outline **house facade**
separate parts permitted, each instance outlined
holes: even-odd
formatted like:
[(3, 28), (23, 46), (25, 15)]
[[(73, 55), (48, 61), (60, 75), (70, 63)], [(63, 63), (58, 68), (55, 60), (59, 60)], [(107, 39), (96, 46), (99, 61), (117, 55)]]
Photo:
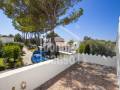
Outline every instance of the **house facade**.
[(14, 42), (14, 37), (10, 36), (0, 36), (0, 41), (2, 41), (2, 43), (7, 43)]

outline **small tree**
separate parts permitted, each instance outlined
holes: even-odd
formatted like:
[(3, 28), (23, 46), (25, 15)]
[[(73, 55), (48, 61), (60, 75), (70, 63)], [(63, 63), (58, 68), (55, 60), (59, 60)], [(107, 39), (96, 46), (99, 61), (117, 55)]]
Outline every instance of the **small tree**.
[(14, 37), (14, 35), (10, 34), (9, 33), (9, 37)]
[(90, 45), (88, 43), (85, 47), (85, 53), (90, 54)]
[(60, 36), (56, 33), (50, 32), (51, 33), (47, 34), (47, 38), (55, 37), (59, 37)]
[(79, 54), (80, 53), (84, 53), (85, 51), (85, 47), (84, 43), (80, 44), (80, 47), (78, 49)]
[(75, 41), (71, 40), (67, 43), (71, 46), (72, 46), (74, 42)]
[(14, 40), (16, 42), (22, 42), (23, 40), (22, 41), (22, 37), (19, 33), (15, 35)]
[(91, 40), (91, 38), (87, 36), (84, 37), (85, 42), (87, 40)]

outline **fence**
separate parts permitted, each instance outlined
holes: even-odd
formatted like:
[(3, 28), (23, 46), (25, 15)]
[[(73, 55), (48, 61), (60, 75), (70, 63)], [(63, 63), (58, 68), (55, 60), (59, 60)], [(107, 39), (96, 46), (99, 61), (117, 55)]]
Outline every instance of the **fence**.
[(78, 61), (81, 61), (90, 63), (103, 65), (117, 68), (117, 63), (116, 56), (114, 57), (108, 57), (110, 56), (107, 57), (99, 55), (93, 55), (89, 54), (91, 55), (85, 54), (78, 54), (77, 57), (79, 58)]

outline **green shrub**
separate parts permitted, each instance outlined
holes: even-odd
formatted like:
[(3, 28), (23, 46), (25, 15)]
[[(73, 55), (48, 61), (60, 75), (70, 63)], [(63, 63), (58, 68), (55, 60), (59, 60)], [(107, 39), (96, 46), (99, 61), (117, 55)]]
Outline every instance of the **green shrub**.
[(3, 54), (2, 50), (2, 47), (3, 45), (1, 41), (0, 42), (0, 56), (1, 58)]
[(89, 44), (86, 45), (83, 43), (82, 42), (78, 50), (79, 53), (85, 53), (90, 54), (90, 48)]
[(1, 40), (0, 42), (0, 49), (1, 49), (3, 45)]
[(20, 47), (20, 50), (22, 50), (22, 49), (24, 45), (25, 44), (19, 43), (13, 42), (15, 43), (7, 43), (5, 44), (11, 46), (15, 45)]
[(15, 61), (20, 55), (20, 47), (16, 45), (5, 45), (3, 48), (4, 55), (3, 53), (4, 58), (14, 58)]
[(6, 68), (6, 66), (4, 65), (0, 65), (0, 71), (7, 69)]
[(4, 60), (6, 64), (6, 68), (10, 69), (13, 68), (19, 67), (23, 66), (22, 61), (22, 59), (20, 59), (21, 54), (23, 46), (22, 44), (16, 43), (8, 43), (4, 45), (2, 49), (3, 53), (3, 57), (6, 59)]
[(16, 69), (17, 68), (23, 66), (23, 63), (21, 61), (17, 61), (15, 64)]
[(88, 43), (85, 47), (85, 52), (84, 50), (85, 53), (90, 54), (91, 50), (90, 52), (90, 45)]
[(9, 58), (8, 60), (7, 58), (7, 62), (6, 65), (8, 69), (21, 67), (23, 66), (22, 58), (19, 58), (15, 60), (13, 58)]
[(6, 69), (6, 65), (4, 63), (4, 59), (2, 58), (0, 58), (0, 71), (5, 70)]
[(3, 52), (0, 48), (0, 58), (2, 58), (3, 54)]
[(78, 49), (79, 53), (86, 53), (96, 55), (98, 55), (111, 56), (112, 57), (116, 55), (115, 49), (116, 43), (111, 41), (99, 40), (95, 39), (85, 38), (86, 39), (82, 42), (81, 43)]
[[(16, 58), (16, 61), (11, 63), (11, 65), (12, 65), (16, 68), (24, 66), (23, 65), (22, 58), (20, 56), (17, 60)], [(10, 66), (11, 68), (13, 67), (11, 66)], [(9, 65), (10, 65), (10, 64), (9, 63)]]
[(10, 69), (15, 67), (15, 63), (16, 63), (14, 59), (13, 58), (9, 58), (8, 60), (7, 58), (7, 68)]
[(24, 65), (22, 60), (24, 59), (20, 57), (17, 59), (16, 65), (14, 66), (19, 67), (20, 67)]
[(78, 50), (79, 53), (84, 53), (85, 51), (85, 45), (83, 44), (81, 44)]

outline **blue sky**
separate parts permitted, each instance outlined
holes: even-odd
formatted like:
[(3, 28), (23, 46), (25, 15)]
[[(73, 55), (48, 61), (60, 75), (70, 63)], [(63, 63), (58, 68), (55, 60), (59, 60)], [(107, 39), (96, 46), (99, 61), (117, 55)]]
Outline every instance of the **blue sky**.
[[(116, 40), (117, 33), (118, 27), (118, 18), (120, 15), (120, 0), (83, 0), (80, 5), (84, 10), (84, 15), (76, 22), (71, 24), (64, 27), (57, 27), (55, 30), (59, 35), (67, 40), (70, 39), (78, 39), (83, 40), (81, 39), (85, 36), (89, 36), (93, 38), (99, 39), (110, 40)], [(2, 11), (0, 11), (0, 34), (14, 34), (19, 32), (13, 28), (15, 27), (12, 26), (11, 20), (4, 15)], [(69, 32), (70, 30), (70, 34)], [(71, 34), (72, 33), (74, 34)]]

